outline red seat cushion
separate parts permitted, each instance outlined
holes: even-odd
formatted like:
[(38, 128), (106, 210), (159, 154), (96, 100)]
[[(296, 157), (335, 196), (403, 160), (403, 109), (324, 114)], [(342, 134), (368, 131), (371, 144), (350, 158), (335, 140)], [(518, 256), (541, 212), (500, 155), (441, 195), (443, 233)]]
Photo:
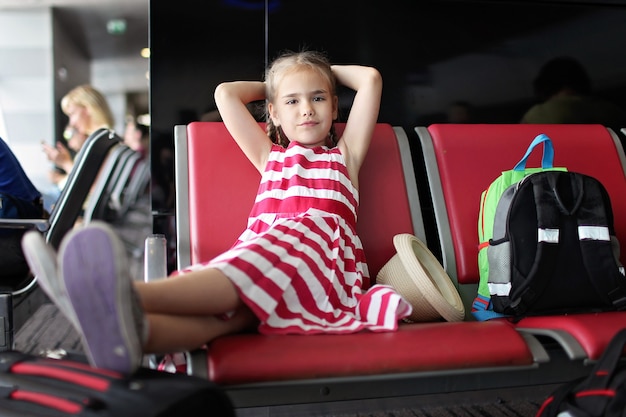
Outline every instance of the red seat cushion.
[(505, 321), (486, 322), (454, 322), (402, 324), (397, 332), (370, 333), (366, 332), (343, 335), (294, 335), (266, 336), (254, 334), (242, 334), (219, 338), (210, 345), (208, 353), (208, 374), (210, 379), (220, 384), (233, 384), (318, 378), (389, 374), (396, 373), (450, 370), (504, 366), (524, 366), (533, 364), (533, 357), (524, 340), (511, 324)]

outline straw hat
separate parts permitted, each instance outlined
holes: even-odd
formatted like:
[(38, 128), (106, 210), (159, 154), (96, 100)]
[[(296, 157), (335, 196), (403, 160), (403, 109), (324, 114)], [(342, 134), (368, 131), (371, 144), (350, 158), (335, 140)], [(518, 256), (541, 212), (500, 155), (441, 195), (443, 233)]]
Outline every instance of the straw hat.
[(377, 275), (377, 283), (391, 286), (413, 306), (413, 313), (408, 317), (408, 321), (420, 322), (429, 321), (438, 321), (442, 318), (448, 321), (462, 321), (465, 313), (463, 303), (457, 290), (449, 277), (437, 259), (420, 240), (410, 234), (399, 234), (394, 236), (393, 242), (397, 252), (383, 267)]

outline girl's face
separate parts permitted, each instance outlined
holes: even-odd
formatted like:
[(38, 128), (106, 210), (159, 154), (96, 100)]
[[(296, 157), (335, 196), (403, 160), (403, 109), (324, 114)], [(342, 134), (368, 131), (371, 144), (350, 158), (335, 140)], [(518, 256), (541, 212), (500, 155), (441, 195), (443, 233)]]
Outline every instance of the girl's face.
[(274, 100), (268, 104), (269, 113), (275, 126), (280, 126), (288, 139), (310, 147), (325, 145), (334, 119), (337, 117), (337, 107), (338, 99), (330, 90), (330, 84), (316, 71), (308, 69), (298, 69), (283, 76), (278, 85)]

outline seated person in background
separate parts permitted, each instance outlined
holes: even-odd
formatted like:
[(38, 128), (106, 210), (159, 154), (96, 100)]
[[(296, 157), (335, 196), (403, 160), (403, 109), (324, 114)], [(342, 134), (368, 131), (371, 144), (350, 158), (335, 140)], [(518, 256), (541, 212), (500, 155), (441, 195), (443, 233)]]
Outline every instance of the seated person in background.
[(626, 126), (626, 111), (614, 104), (592, 95), (591, 79), (586, 70), (580, 62), (570, 57), (557, 57), (544, 64), (533, 83), (534, 91), (540, 103), (531, 107), (522, 118), (521, 123), (549, 124), (553, 123), (574, 124), (602, 124), (609, 127), (619, 128)]
[[(40, 219), (45, 217), (42, 202), (42, 196), (32, 183), (24, 171), (20, 163), (5, 141), (0, 138), (0, 216), (7, 218), (23, 218)], [(21, 248), (21, 239), (25, 229), (0, 228), (0, 273), (3, 278), (17, 276), (25, 276), (29, 269)]]
[(78, 152), (88, 137), (99, 128), (105, 128), (114, 129), (114, 118), (104, 95), (90, 85), (80, 85), (69, 92), (61, 99), (61, 110), (69, 117), (69, 122), (64, 133), (64, 137), (68, 142), (67, 146), (58, 142), (53, 146), (42, 142), (43, 149), (48, 159), (57, 167), (62, 168), (65, 174), (53, 173), (54, 177), (58, 182), (59, 190), (62, 189), (67, 180), (67, 176), (72, 169), (74, 164), (73, 157), (69, 151), (68, 146), (73, 152)]
[(135, 151), (140, 152), (143, 158), (147, 155), (149, 146), (149, 127), (136, 121), (134, 117), (128, 116), (126, 119), (126, 123), (123, 140), (126, 145)]
[(58, 142), (55, 147), (49, 145), (41, 142), (47, 157), (54, 165), (49, 174), (49, 178), (51, 182), (56, 188), (53, 192), (44, 192), (43, 196), (45, 209), (50, 212), (53, 208), (68, 178), (69, 173), (72, 169), (74, 164), (74, 158), (72, 153), (77, 153), (82, 147), (87, 140), (88, 136), (71, 127), (68, 125), (64, 131), (63, 136), (67, 143), (67, 145)]
[[(88, 136), (67, 125), (63, 134), (64, 139), (67, 141), (67, 146), (59, 143), (53, 148), (43, 142), (44, 150), (49, 160), (54, 163), (55, 168), (67, 174), (73, 169), (73, 159), (72, 152), (77, 153), (82, 147), (87, 140)], [(60, 183), (67, 175), (59, 175), (52, 180), (56, 184)]]

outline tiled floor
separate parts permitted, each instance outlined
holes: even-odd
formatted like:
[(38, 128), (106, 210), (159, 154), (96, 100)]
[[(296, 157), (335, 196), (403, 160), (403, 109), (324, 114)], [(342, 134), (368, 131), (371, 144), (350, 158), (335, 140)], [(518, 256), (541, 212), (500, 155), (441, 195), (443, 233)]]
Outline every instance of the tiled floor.
[(15, 339), (15, 349), (19, 351), (36, 355), (45, 355), (47, 352), (62, 349), (68, 352), (82, 353), (82, 346), (79, 335), (74, 329), (69, 322), (60, 312), (55, 305), (47, 303), (43, 305), (29, 318), (21, 329), (17, 333)]

